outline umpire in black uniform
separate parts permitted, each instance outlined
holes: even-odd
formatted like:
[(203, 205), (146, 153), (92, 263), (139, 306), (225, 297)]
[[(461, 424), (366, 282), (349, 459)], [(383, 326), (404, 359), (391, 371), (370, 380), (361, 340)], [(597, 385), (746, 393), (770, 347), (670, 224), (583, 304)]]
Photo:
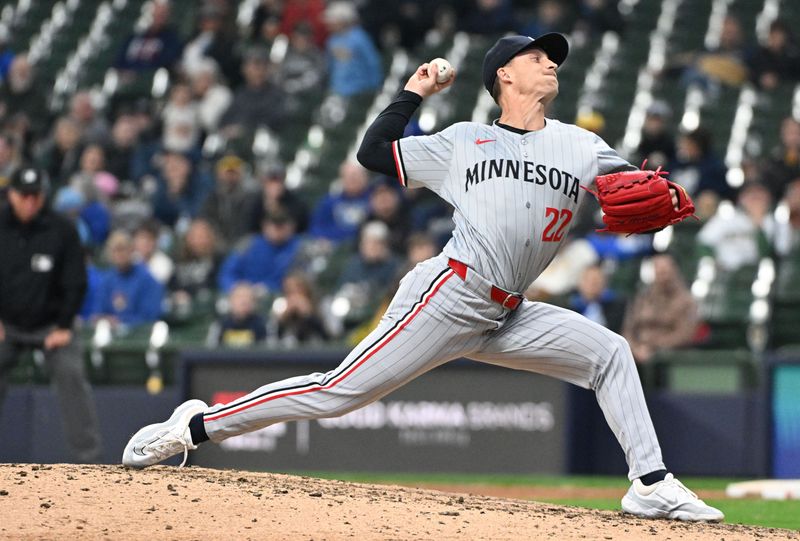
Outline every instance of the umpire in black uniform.
[(83, 364), (83, 352), (79, 337), (74, 330), (74, 320), (80, 309), (86, 291), (87, 281), (83, 250), (76, 230), (69, 220), (46, 208), (48, 182), (44, 171), (24, 167), (13, 175), (8, 193), (8, 205), (0, 209), (0, 408), (4, 399), (9, 372), (26, 348), (39, 348), (44, 352), (45, 364), (57, 393), (63, 424), (70, 448), (78, 462), (93, 462), (99, 460), (101, 447), (96, 413)]

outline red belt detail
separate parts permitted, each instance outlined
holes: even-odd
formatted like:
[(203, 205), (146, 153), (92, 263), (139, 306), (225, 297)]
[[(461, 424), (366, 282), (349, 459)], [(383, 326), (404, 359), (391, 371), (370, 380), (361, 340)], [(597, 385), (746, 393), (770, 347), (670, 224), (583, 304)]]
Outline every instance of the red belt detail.
[[(512, 311), (517, 309), (524, 299), (523, 295), (514, 294), (496, 286), (492, 285), (490, 294), (491, 300)], [(453, 271), (464, 281), (467, 273), (468, 266), (460, 261), (450, 258), (448, 264)]]

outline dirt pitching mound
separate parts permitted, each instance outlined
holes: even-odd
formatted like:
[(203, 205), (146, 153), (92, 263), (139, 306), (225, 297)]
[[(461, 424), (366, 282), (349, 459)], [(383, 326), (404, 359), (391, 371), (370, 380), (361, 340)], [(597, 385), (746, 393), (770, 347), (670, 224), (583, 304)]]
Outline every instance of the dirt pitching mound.
[(310, 540), (367, 539), (428, 540), (579, 539), (628, 540), (727, 540), (800, 539), (799, 533), (785, 530), (726, 525), (689, 524), (635, 519), (616, 512), (586, 510), (527, 501), (402, 487), (361, 484), (273, 474), (191, 468), (156, 467), (141, 471), (109, 466), (2, 464), (0, 468), (0, 539), (211, 539), (236, 540), (297, 539)]

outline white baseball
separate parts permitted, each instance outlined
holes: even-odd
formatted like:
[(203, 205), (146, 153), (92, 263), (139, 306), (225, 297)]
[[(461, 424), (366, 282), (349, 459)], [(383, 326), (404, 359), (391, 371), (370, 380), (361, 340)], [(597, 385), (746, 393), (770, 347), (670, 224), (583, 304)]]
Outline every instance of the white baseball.
[(437, 78), (437, 83), (442, 84), (448, 82), (451, 76), (452, 71), (452, 66), (446, 59), (442, 58), (435, 58), (428, 63), (431, 64), (436, 64), (438, 69)]

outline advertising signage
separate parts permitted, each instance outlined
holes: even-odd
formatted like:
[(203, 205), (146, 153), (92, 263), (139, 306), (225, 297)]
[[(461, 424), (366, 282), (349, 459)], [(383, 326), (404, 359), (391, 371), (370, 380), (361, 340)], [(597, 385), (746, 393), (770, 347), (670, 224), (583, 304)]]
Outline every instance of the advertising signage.
[[(566, 384), (540, 375), (458, 361), (435, 369), (370, 405), (340, 417), (278, 424), (226, 440), (217, 446), (202, 446), (191, 455), (193, 464), (207, 467), (264, 470), (295, 470), (433, 472), (563, 473), (566, 469), (565, 448)], [(230, 402), (262, 384), (309, 372), (324, 372), (334, 367), (340, 359), (331, 357), (330, 363), (264, 359), (244, 362), (207, 359), (187, 363), (188, 394), (213, 404)]]

